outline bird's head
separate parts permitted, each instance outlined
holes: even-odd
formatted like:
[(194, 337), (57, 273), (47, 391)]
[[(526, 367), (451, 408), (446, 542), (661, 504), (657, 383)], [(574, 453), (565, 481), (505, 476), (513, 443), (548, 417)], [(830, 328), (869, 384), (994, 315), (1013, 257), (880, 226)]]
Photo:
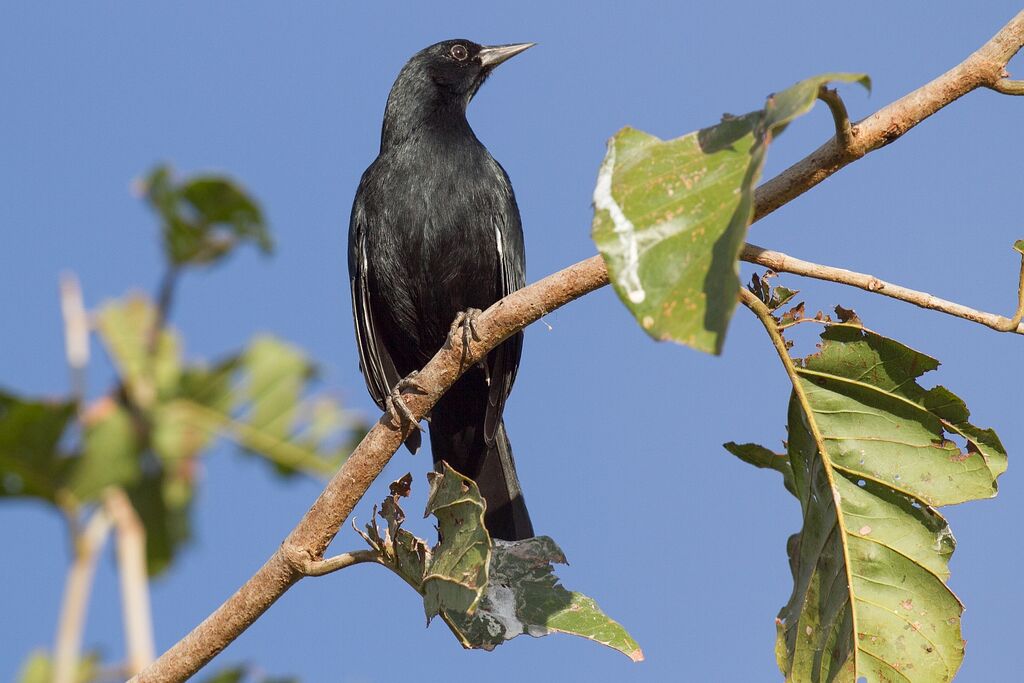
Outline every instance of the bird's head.
[(492, 46), (482, 46), (466, 39), (453, 39), (437, 43), (417, 53), (410, 61), (409, 65), (416, 65), (435, 85), (438, 89), (457, 98), (462, 98), (467, 103), (494, 69), (503, 62), (533, 46), (535, 43), (527, 43)]
[(437, 43), (418, 52), (405, 64), (393, 86), (387, 102), (381, 146), (407, 139), (413, 130), (417, 128), (426, 116), (431, 116), (438, 112), (456, 112), (463, 117), (469, 102), (489, 75), (497, 66), (534, 45), (530, 43), (484, 46), (465, 39), (453, 39)]
[(436, 97), (455, 100), (465, 106), (490, 74), (497, 66), (534, 45), (534, 43), (526, 43), (492, 46), (484, 46), (465, 39), (451, 39), (434, 44), (415, 54), (406, 64), (395, 83), (394, 90), (405, 90), (416, 91), (420, 99)]

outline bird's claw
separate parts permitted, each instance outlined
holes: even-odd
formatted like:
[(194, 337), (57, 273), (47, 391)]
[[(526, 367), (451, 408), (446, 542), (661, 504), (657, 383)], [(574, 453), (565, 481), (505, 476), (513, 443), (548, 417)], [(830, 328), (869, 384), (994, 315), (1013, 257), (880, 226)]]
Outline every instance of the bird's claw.
[(460, 364), (464, 365), (468, 354), (471, 341), (480, 341), (481, 338), (476, 327), (476, 321), (482, 313), (481, 309), (469, 308), (464, 311), (460, 311), (457, 315), (451, 326), (449, 333), (449, 347), (451, 341), (461, 327), (462, 333), (462, 358)]
[(403, 421), (413, 424), (420, 432), (424, 431), (416, 417), (408, 407), (403, 399), (402, 394), (407, 390), (412, 392), (421, 394), (426, 393), (424, 389), (415, 379), (420, 371), (413, 371), (409, 375), (397, 382), (387, 399), (392, 415), (398, 417), (400, 423)]

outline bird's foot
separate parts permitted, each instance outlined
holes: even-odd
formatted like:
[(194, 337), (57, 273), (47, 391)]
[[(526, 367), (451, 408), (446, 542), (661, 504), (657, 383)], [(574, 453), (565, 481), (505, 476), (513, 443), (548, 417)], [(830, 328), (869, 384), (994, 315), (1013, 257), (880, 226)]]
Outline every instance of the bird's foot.
[(397, 417), (400, 425), (403, 420), (416, 426), (421, 431), (425, 431), (405, 402), (402, 394), (407, 392), (422, 394), (426, 393), (425, 389), (415, 380), (420, 371), (413, 371), (409, 375), (397, 382), (387, 399), (389, 410), (393, 417)]
[(476, 328), (476, 321), (482, 313), (481, 309), (470, 308), (458, 313), (450, 328), (448, 339), (448, 345), (450, 346), (452, 340), (461, 328), (462, 342), (462, 356), (460, 364), (464, 366), (467, 358), (471, 341), (480, 341), (480, 337)]

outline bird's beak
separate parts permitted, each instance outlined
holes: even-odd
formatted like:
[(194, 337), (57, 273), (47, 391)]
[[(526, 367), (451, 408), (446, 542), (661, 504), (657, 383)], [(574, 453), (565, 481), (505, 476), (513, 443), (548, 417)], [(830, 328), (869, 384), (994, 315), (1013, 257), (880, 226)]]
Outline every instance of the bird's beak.
[(520, 53), (532, 47), (537, 43), (525, 43), (483, 47), (478, 54), (481, 64), (485, 68), (493, 68)]

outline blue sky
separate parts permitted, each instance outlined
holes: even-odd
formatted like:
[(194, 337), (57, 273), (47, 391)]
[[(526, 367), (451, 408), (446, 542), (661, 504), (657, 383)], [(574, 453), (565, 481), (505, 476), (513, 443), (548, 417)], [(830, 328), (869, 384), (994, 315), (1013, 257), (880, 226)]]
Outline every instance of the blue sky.
[[(227, 170), (263, 202), (279, 247), (273, 259), (242, 252), (224, 267), (185, 279), (174, 316), (192, 358), (212, 358), (267, 330), (303, 346), (324, 365), (325, 387), (370, 416), (377, 415), (359, 376), (351, 326), (344, 251), (349, 208), (359, 175), (376, 154), (383, 105), (395, 75), (409, 55), (433, 41), (459, 36), (487, 43), (535, 41), (541, 45), (500, 68), (470, 106), (470, 123), (512, 178), (524, 219), (530, 281), (590, 255), (590, 196), (607, 137), (626, 124), (669, 138), (759, 106), (765, 95), (821, 71), (866, 71), (874, 78), (874, 93), (844, 88), (852, 116), (864, 116), (952, 66), (979, 46), (1020, 8), (1014, 3), (837, 3), (727, 3), (554, 3), (452, 4), (258, 3), (91, 4), (23, 3), (0, 11), (0, 304), (6, 332), (0, 342), (0, 385), (38, 396), (67, 391), (56, 280), (63, 269), (78, 272), (90, 307), (137, 287), (153, 290), (161, 267), (153, 219), (129, 190), (131, 180), (164, 159), (181, 171)], [(414, 593), (385, 570), (365, 566), (299, 584), (217, 659), (218, 665), (245, 661), (308, 681), (463, 680), (721, 681), (774, 679), (774, 616), (791, 591), (784, 540), (799, 527), (798, 507), (773, 475), (744, 465), (720, 448), (728, 440), (777, 444), (784, 435), (787, 380), (756, 320), (739, 310), (720, 359), (648, 340), (607, 288), (547, 317), (528, 331), (523, 363), (506, 419), (537, 531), (555, 537), (573, 564), (559, 571), (567, 586), (590, 594), (641, 642), (648, 659), (639, 665), (589, 642), (562, 636), (514, 640), (492, 653), (464, 652), (440, 623), (424, 630), (421, 604)], [(750, 241), (806, 258), (863, 271), (984, 309), (1012, 311), (1018, 262), (1009, 245), (1024, 235), (1020, 214), (1023, 101), (981, 90), (947, 108), (892, 146), (871, 155), (752, 228)], [(1019, 527), (1024, 505), (1014, 457), (1024, 446), (1019, 338), (862, 293), (787, 277), (813, 310), (840, 303), (856, 309), (867, 325), (944, 361), (925, 384), (943, 383), (965, 399), (977, 424), (996, 427), (1012, 460), (997, 499), (946, 510), (958, 542), (950, 584), (966, 605), (963, 680), (996, 680), (1016, 665), (1021, 591)], [(166, 649), (262, 564), (313, 499), (321, 486), (311, 481), (278, 482), (264, 466), (224, 445), (206, 461), (195, 521), (196, 539), (171, 573), (152, 586), (158, 649)], [(28, 650), (52, 642), (66, 562), (66, 540), (57, 516), (37, 503), (0, 504), (0, 634), (0, 679), (10, 680)], [(108, 557), (100, 568), (85, 639), (115, 659), (122, 653), (118, 591)], [(789, 128), (769, 153), (768, 176), (800, 157), (830, 135), (831, 118), (822, 106)], [(421, 510), (429, 456), (399, 453), (356, 515), (364, 521), (390, 481), (412, 470), (416, 496), (406, 509)], [(89, 377), (94, 394), (110, 385), (109, 366), (101, 358)], [(360, 539), (343, 529), (335, 549), (359, 548)]]

